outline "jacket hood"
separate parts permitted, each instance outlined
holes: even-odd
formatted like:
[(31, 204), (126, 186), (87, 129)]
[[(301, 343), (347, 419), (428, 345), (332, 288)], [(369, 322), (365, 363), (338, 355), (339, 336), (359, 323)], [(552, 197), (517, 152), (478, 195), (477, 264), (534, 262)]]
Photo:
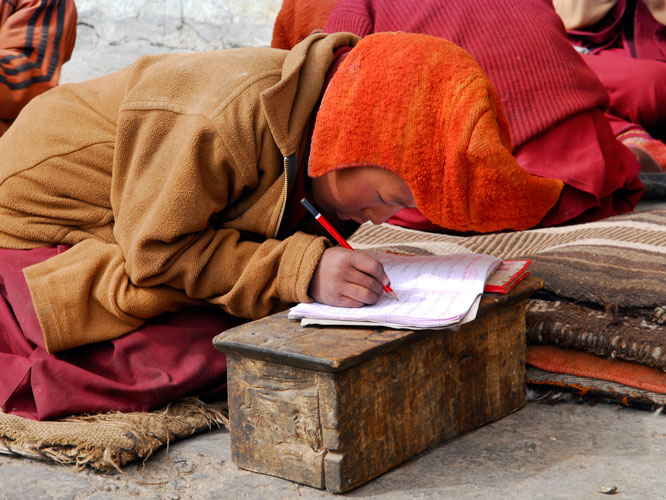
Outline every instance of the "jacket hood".
[(330, 34), (318, 33), (309, 36), (290, 50), (284, 61), (281, 80), (276, 84), (262, 93), (261, 98), (267, 122), (276, 143), (284, 157), (290, 156), (297, 151), (312, 112), (323, 91), (327, 72), (334, 60), (335, 51), (340, 47), (353, 46), (359, 41), (359, 37), (350, 33), (340, 33)]

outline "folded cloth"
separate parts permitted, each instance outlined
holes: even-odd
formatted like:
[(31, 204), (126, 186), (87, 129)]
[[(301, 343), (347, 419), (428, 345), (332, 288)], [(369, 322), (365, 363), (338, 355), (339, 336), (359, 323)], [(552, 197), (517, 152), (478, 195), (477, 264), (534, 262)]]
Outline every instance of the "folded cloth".
[[(617, 135), (637, 126), (644, 127), (654, 139), (666, 140), (666, 58), (662, 60), (641, 59), (629, 57), (624, 49), (618, 47), (605, 50), (598, 54), (583, 55), (582, 58), (603, 83), (610, 96), (610, 105), (608, 109), (608, 116)], [(661, 27), (664, 31), (663, 37), (666, 38), (666, 27)]]
[(633, 362), (603, 358), (590, 353), (567, 349), (551, 345), (528, 345), (526, 353), (526, 363), (548, 372), (561, 373), (614, 382), (644, 390), (662, 394), (666, 394), (666, 373), (660, 369), (650, 367)]
[[(649, 313), (638, 314), (635, 309), (632, 316), (618, 312), (617, 303), (609, 303), (606, 311), (586, 306), (567, 300), (542, 300), (534, 298), (527, 301), (526, 314), (526, 335), (528, 343), (550, 345), (585, 351), (605, 358), (631, 361), (663, 370), (666, 369), (666, 325), (663, 320), (664, 308), (659, 306)], [(645, 299), (649, 294), (650, 285), (639, 278), (637, 281), (645, 283)], [(576, 276), (581, 270), (572, 268), (569, 272)], [(633, 269), (626, 271), (626, 276), (637, 271)], [(630, 296), (631, 283), (627, 283), (627, 291)], [(603, 286), (599, 286), (599, 293), (605, 293)], [(599, 256), (604, 268), (603, 256)], [(655, 283), (660, 284), (658, 275)], [(619, 279), (620, 283), (626, 280)]]
[(529, 387), (538, 391), (549, 391), (538, 395), (534, 399), (548, 402), (567, 401), (567, 397), (562, 397), (562, 389), (573, 392), (582, 397), (591, 397), (593, 401), (599, 400), (619, 402), (626, 406), (655, 410), (666, 405), (666, 394), (643, 390), (619, 383), (598, 379), (546, 371), (527, 364), (526, 369), (526, 381)]
[(325, 92), (315, 122), (309, 164), (310, 176), (317, 177), (336, 169), (357, 166), (378, 166), (396, 173), (407, 182), (419, 209), (430, 221), (450, 230), (486, 232), (508, 229), (524, 229), (535, 226), (558, 200), (563, 185), (561, 181), (533, 176), (520, 166), (512, 156), (509, 128), (496, 91), (476, 61), (465, 51), (451, 42), (427, 35), (400, 33), (377, 33), (363, 38), (340, 65)]

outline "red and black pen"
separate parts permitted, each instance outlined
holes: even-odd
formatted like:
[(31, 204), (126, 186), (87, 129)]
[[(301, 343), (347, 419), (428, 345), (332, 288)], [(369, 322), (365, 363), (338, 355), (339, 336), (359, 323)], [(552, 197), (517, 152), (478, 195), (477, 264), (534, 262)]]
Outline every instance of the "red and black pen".
[[(305, 207), (336, 241), (343, 247), (352, 250), (354, 250), (345, 239), (330, 223), (306, 198), (302, 198), (301, 202)], [(398, 300), (398, 297), (389, 285), (383, 285), (384, 291), (392, 296), (394, 299)]]

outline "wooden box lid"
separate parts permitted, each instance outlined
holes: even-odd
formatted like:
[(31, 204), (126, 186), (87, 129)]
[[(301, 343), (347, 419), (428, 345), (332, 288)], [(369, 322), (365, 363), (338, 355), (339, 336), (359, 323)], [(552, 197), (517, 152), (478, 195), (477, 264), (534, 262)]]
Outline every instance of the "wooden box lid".
[[(456, 330), (401, 330), (382, 327), (300, 326), (300, 322), (289, 320), (285, 311), (229, 329), (217, 335), (212, 342), (220, 352), (296, 367), (326, 372), (338, 372), (354, 366), (381, 353), (387, 352), (428, 335), (452, 333)], [(523, 301), (535, 291), (543, 287), (543, 280), (529, 275), (507, 295), (497, 294), (483, 294), (477, 317), (480, 317), (505, 306)]]

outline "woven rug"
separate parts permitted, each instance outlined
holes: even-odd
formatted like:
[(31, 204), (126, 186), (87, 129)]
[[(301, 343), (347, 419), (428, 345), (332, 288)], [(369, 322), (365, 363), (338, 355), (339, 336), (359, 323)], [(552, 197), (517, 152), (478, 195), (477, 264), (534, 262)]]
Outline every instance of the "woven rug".
[(536, 344), (553, 344), (563, 347), (580, 350), (615, 359), (631, 361), (659, 368), (666, 368), (666, 327), (663, 323), (663, 308), (654, 309), (661, 312), (657, 317), (650, 316), (646, 318), (625, 316), (619, 314), (616, 308), (601, 310), (562, 300), (550, 301), (533, 299), (528, 301), (526, 316), (528, 342)]
[(666, 395), (660, 393), (638, 389), (624, 384), (586, 377), (551, 372), (527, 365), (526, 370), (526, 381), (529, 387), (544, 390), (570, 391), (581, 397), (604, 401), (608, 400), (630, 406), (653, 410), (666, 406)]
[[(643, 341), (660, 348), (663, 329), (658, 326), (666, 324), (666, 221), (666, 209), (626, 214), (591, 223), (526, 231), (470, 236), (454, 236), (415, 231), (388, 225), (374, 226), (365, 224), (349, 239), (355, 247), (420, 254), (439, 254), (469, 252), (487, 253), (502, 258), (531, 258), (531, 273), (545, 280), (544, 296), (539, 298), (571, 304), (580, 304), (589, 308), (571, 316), (578, 318), (575, 326), (570, 320), (564, 324), (570, 324), (569, 343), (575, 341), (575, 347), (592, 351), (600, 355), (618, 356), (616, 346), (599, 336), (606, 334), (605, 329), (598, 326), (602, 323), (616, 324), (626, 318), (638, 319), (630, 324), (644, 333)], [(563, 341), (562, 329), (548, 322), (547, 317), (556, 318), (550, 311), (530, 323), (529, 339), (545, 343)], [(608, 313), (604, 318), (597, 320), (592, 318), (593, 313)], [(646, 360), (655, 353), (643, 355)], [(538, 307), (531, 307), (531, 315)], [(580, 329), (587, 326), (586, 334)]]
[(195, 398), (186, 398), (172, 403), (163, 409), (151, 412), (112, 413), (65, 418), (54, 421), (36, 421), (0, 412), (0, 453), (53, 461), (82, 468), (87, 466), (103, 472), (120, 471), (123, 465), (136, 460), (146, 460), (161, 447), (204, 431), (228, 425), (226, 403), (207, 404)]
[(358, 248), (371, 248), (421, 254), (439, 254), (469, 252), (485, 253), (503, 258), (528, 257), (532, 259), (531, 273), (546, 280), (546, 289), (558, 297), (604, 305), (611, 303), (627, 308), (651, 308), (666, 305), (666, 232), (666, 209), (620, 215), (592, 223), (517, 232), (497, 233), (473, 236), (452, 236), (405, 229), (384, 224), (380, 226), (364, 225), (349, 239)]
[[(527, 302), (527, 337), (529, 343), (559, 346), (587, 352), (610, 359), (619, 359), (662, 369), (666, 368), (666, 209), (626, 214), (587, 224), (483, 235), (461, 236), (434, 234), (386, 225), (378, 226), (364, 225), (349, 239), (356, 248), (384, 250), (418, 254), (439, 254), (469, 252), (487, 253), (502, 258), (531, 258), (531, 273), (545, 280), (544, 290)], [(594, 383), (595, 391), (602, 393), (607, 390), (610, 398), (615, 399), (613, 386), (603, 381)], [(540, 383), (553, 382), (553, 387), (561, 387), (563, 374), (542, 379)], [(627, 397), (625, 401), (634, 402), (641, 399)]]

